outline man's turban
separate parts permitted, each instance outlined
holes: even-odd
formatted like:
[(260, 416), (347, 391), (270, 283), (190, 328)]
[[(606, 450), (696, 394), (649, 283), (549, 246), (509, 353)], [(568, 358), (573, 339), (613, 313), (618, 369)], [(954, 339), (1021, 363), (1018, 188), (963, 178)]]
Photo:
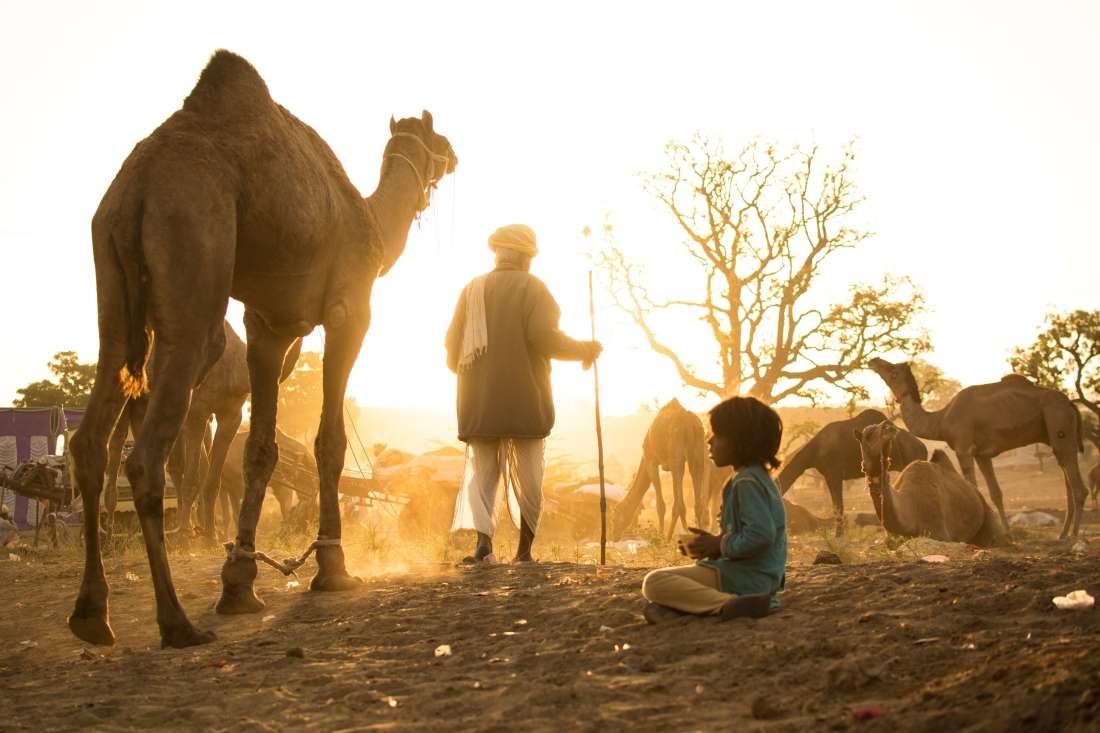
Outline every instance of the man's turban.
[(515, 251), (531, 257), (535, 256), (538, 252), (535, 233), (530, 227), (522, 224), (513, 224), (498, 228), (489, 236), (488, 244), (491, 249), (506, 249)]

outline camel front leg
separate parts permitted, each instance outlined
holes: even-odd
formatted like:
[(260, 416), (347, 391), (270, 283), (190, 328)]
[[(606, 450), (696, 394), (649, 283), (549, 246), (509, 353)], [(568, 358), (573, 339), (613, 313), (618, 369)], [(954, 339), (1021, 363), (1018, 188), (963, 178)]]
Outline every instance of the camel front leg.
[(1000, 487), (995, 474), (991, 458), (984, 456), (977, 456), (975, 461), (985, 480), (990, 497), (1000, 517), (1003, 527), (1007, 530), (1008, 524), (1003, 501), (1003, 493)]
[(315, 443), (315, 453), (320, 483), (320, 508), (318, 541), (332, 543), (317, 547), (318, 572), (311, 581), (310, 589), (316, 591), (341, 591), (357, 587), (362, 580), (347, 574), (343, 549), (338, 543), (342, 534), (338, 497), (338, 483), (343, 468), (347, 446), (344, 421), (344, 400), (348, 378), (360, 350), (366, 330), (366, 323), (349, 322), (339, 328), (326, 331), (323, 370), (323, 404), (321, 418)]
[(835, 522), (835, 535), (838, 537), (844, 536), (846, 527), (844, 515), (843, 494), (843, 476), (839, 473), (831, 473), (824, 477), (833, 507)]
[(676, 522), (679, 520), (684, 531), (687, 532), (686, 513), (686, 505), (683, 494), (684, 464), (673, 465), (672, 472), (673, 504), (670, 522), (669, 531), (670, 537), (675, 530)]
[(272, 333), (260, 317), (252, 312), (246, 312), (247, 356), (252, 394), (252, 417), (249, 435), (245, 445), (243, 472), (245, 486), (244, 497), (239, 511), (237, 540), (230, 550), (221, 572), (223, 590), (215, 610), (221, 614), (258, 613), (266, 604), (255, 594), (254, 583), (257, 572), (256, 560), (242, 553), (254, 552), (257, 527), (268, 482), (278, 459), (278, 448), (275, 436), (275, 425), (278, 390), (278, 380), (284, 357), (292, 339)]
[(228, 450), (242, 422), (241, 407), (234, 410), (227, 410), (217, 413), (217, 427), (210, 453), (209, 466), (203, 481), (202, 494), (201, 531), (207, 539), (213, 541), (216, 535), (214, 515), (216, 502), (221, 486), (221, 477)]
[[(655, 494), (656, 511), (658, 516), (658, 528), (661, 536), (665, 536), (665, 505), (660, 478), (660, 465), (656, 462), (652, 462), (647, 467), (649, 471), (649, 482), (653, 487)], [(670, 522), (668, 537), (672, 536), (672, 526)]]

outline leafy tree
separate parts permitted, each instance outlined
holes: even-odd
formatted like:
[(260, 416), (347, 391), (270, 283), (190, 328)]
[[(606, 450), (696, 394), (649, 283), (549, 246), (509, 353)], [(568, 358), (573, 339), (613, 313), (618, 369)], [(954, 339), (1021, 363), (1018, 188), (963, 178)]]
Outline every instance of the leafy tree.
[(16, 391), (21, 396), (12, 403), (17, 407), (48, 407), (59, 405), (74, 408), (86, 407), (94, 382), (97, 363), (80, 363), (74, 351), (63, 351), (55, 354), (47, 366), (54, 375), (58, 382), (42, 379)]
[[(1030, 345), (1016, 348), (1008, 361), (1015, 372), (1029, 376), (1043, 386), (1067, 392), (1074, 401), (1091, 412), (1093, 418), (1100, 420), (1100, 311), (1076, 310), (1065, 314), (1051, 313), (1047, 314), (1040, 332)], [(1100, 433), (1095, 420), (1084, 420), (1085, 436), (1100, 449)]]
[[(818, 148), (782, 150), (760, 141), (751, 142), (730, 158), (720, 146), (697, 134), (688, 144), (672, 143), (666, 147), (667, 167), (644, 178), (644, 186), (668, 212), (682, 235), (680, 245), (698, 266), (698, 279), (689, 297), (663, 301), (650, 296), (642, 268), (617, 243), (610, 225), (604, 227), (607, 245), (599, 260), (609, 276), (613, 299), (643, 332), (651, 349), (671, 361), (685, 385), (721, 398), (742, 392), (770, 403), (794, 396), (817, 402), (823, 385), (831, 385), (857, 399), (866, 399), (866, 389), (849, 379), (873, 354), (897, 351), (915, 354), (929, 349), (929, 337), (912, 323), (924, 309), (924, 298), (908, 279), (885, 277), (879, 284), (853, 284), (847, 299), (828, 307), (817, 307), (821, 300), (814, 288), (834, 254), (857, 246), (872, 235), (851, 221), (862, 201), (852, 177), (853, 146), (844, 147), (837, 162), (824, 162)], [(713, 357), (700, 368), (685, 361), (658, 330), (656, 323), (666, 311), (704, 322), (713, 340)]]

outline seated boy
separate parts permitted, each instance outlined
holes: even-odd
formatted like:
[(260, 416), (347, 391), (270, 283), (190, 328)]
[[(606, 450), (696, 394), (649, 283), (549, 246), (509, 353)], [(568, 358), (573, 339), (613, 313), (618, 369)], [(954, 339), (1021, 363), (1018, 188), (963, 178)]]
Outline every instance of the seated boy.
[(776, 412), (753, 397), (733, 397), (710, 410), (712, 436), (709, 441), (710, 456), (719, 467), (732, 466), (736, 472), (723, 489), (719, 536), (691, 527), (692, 538), (680, 541), (680, 552), (698, 561), (693, 565), (654, 569), (643, 579), (642, 594), (649, 602), (643, 615), (652, 624), (689, 614), (720, 616), (723, 620), (740, 617), (763, 617), (779, 605), (775, 594), (783, 587), (787, 552), (785, 514), (780, 494), (767, 469), (780, 465), (776, 456), (782, 436), (782, 422)]

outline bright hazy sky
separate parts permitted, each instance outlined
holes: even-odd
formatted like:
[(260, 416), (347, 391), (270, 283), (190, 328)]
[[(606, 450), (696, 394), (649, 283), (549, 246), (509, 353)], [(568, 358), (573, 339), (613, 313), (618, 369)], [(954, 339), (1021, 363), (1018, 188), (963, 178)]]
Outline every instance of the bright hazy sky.
[[(1095, 83), (1100, 61), (1100, 4), (1083, 2), (952, 2), (478, 3), (2, 2), (0, 16), (0, 245), (2, 249), (0, 401), (7, 404), (21, 385), (46, 376), (44, 365), (56, 350), (75, 349), (85, 361), (97, 358), (96, 306), (88, 224), (101, 196), (132, 146), (180, 106), (210, 54), (224, 46), (253, 62), (279, 102), (319, 130), (364, 195), (374, 189), (390, 115), (409, 116), (429, 108), (461, 159), (458, 174), (445, 182), (395, 270), (374, 288), (374, 321), (349, 390), (362, 404), (448, 408), (453, 402), (454, 379), (444, 365), (442, 338), (464, 281), (490, 267), (486, 235), (499, 224), (524, 221), (537, 230), (542, 250), (533, 267), (562, 303), (564, 328), (579, 338), (588, 334), (586, 278), (590, 246), (578, 233), (610, 211), (621, 239), (652, 274), (679, 272), (669, 254), (676, 233), (640, 187), (637, 173), (660, 165), (663, 143), (702, 130), (733, 148), (755, 136), (835, 147), (853, 135), (859, 138), (856, 178), (868, 200), (861, 215), (878, 236), (836, 263), (825, 290), (842, 296), (849, 283), (889, 272), (913, 276), (933, 307), (925, 320), (937, 349), (927, 357), (964, 383), (994, 380), (1004, 373), (1010, 348), (1031, 338), (1045, 309), (1099, 308), (1096, 216), (1100, 162), (1100, 102)], [(677, 393), (701, 410), (708, 402), (683, 389), (671, 366), (647, 351), (639, 335), (597, 292), (604, 411), (618, 414)], [(554, 369), (559, 410), (591, 403), (591, 376), (570, 363)], [(241, 306), (233, 303), (229, 318), (239, 325)], [(321, 348), (320, 328), (306, 346)]]

